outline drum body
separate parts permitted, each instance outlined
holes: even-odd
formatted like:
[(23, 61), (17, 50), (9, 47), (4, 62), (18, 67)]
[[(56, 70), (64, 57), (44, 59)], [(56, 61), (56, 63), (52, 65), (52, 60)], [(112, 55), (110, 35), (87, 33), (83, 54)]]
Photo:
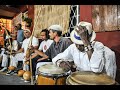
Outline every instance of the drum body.
[(68, 75), (67, 73), (63, 71), (63, 69), (52, 64), (44, 64), (46, 65), (42, 65), (42, 66), (38, 68), (38, 72), (39, 72), (37, 80), (37, 85), (65, 85), (66, 83), (66, 79)]
[(99, 73), (87, 72), (83, 72), (77, 71), (73, 73), (67, 77), (66, 82), (67, 85), (115, 85), (115, 83), (116, 83), (114, 79), (113, 79), (109, 76), (104, 73)]

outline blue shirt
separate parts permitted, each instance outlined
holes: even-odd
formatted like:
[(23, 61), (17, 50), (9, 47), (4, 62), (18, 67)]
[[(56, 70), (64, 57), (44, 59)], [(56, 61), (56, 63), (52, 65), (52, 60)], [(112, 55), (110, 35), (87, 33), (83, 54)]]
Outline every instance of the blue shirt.
[(18, 30), (17, 35), (17, 41), (19, 42), (23, 42), (24, 38), (24, 33), (22, 29), (20, 30)]

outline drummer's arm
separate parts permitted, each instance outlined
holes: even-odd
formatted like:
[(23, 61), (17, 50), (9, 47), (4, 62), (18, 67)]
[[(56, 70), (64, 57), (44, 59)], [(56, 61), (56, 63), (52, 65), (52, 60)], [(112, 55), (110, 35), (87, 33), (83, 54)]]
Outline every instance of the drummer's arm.
[[(58, 67), (59, 65), (62, 61), (67, 61), (65, 60), (69, 59), (73, 59), (72, 54), (71, 55), (72, 51), (71, 48), (72, 50), (72, 45), (70, 45), (64, 52), (60, 53), (53, 58), (52, 60), (53, 64), (57, 65)], [(68, 58), (66, 59), (64, 58)]]
[(35, 58), (38, 54), (37, 53), (33, 53), (31, 56), (31, 59)]
[(104, 67), (104, 56), (103, 58), (104, 45), (102, 43), (98, 42), (97, 42), (94, 47), (94, 52), (92, 54), (90, 61), (90, 66), (92, 71), (97, 73), (98, 72), (102, 72)]
[(25, 50), (22, 48), (20, 49), (17, 51), (16, 50), (16, 54), (19, 53), (23, 52)]
[(88, 39), (84, 38), (83, 40), (82, 38), (82, 41), (84, 44), (85, 53), (86, 51), (89, 59), (90, 61), (92, 54), (94, 50), (91, 45), (90, 41)]
[(46, 54), (39, 50), (34, 50), (36, 54), (36, 56), (39, 55), (43, 58), (38, 59), (38, 61), (44, 60), (49, 58)]

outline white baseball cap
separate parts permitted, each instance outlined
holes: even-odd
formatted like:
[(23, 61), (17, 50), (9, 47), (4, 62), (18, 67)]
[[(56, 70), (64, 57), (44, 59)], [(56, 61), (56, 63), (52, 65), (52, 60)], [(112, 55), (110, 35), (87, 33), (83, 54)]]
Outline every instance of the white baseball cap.
[(25, 29), (23, 30), (31, 33), (31, 30), (29, 29)]
[(60, 25), (54, 24), (56, 25), (51, 25), (48, 29), (48, 30), (53, 29), (51, 30), (62, 31), (62, 27)]

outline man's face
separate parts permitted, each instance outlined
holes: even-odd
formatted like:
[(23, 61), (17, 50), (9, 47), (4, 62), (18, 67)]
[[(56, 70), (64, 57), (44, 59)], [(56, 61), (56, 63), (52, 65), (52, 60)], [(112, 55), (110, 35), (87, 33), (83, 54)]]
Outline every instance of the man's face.
[(17, 27), (18, 31), (20, 29), (20, 25), (18, 23)]
[(32, 34), (28, 31), (24, 31), (24, 34), (25, 38), (29, 38), (31, 35)]
[(40, 36), (42, 40), (46, 40), (46, 33), (45, 32), (41, 32), (41, 35)]
[(56, 33), (51, 30), (50, 31), (49, 33), (50, 39), (54, 40), (54, 39), (56, 35)]
[(14, 30), (18, 30), (17, 25), (16, 27), (15, 25)]
[(76, 44), (76, 46), (78, 49), (79, 50), (82, 52), (84, 51), (84, 46), (85, 45), (81, 44), (82, 45)]

